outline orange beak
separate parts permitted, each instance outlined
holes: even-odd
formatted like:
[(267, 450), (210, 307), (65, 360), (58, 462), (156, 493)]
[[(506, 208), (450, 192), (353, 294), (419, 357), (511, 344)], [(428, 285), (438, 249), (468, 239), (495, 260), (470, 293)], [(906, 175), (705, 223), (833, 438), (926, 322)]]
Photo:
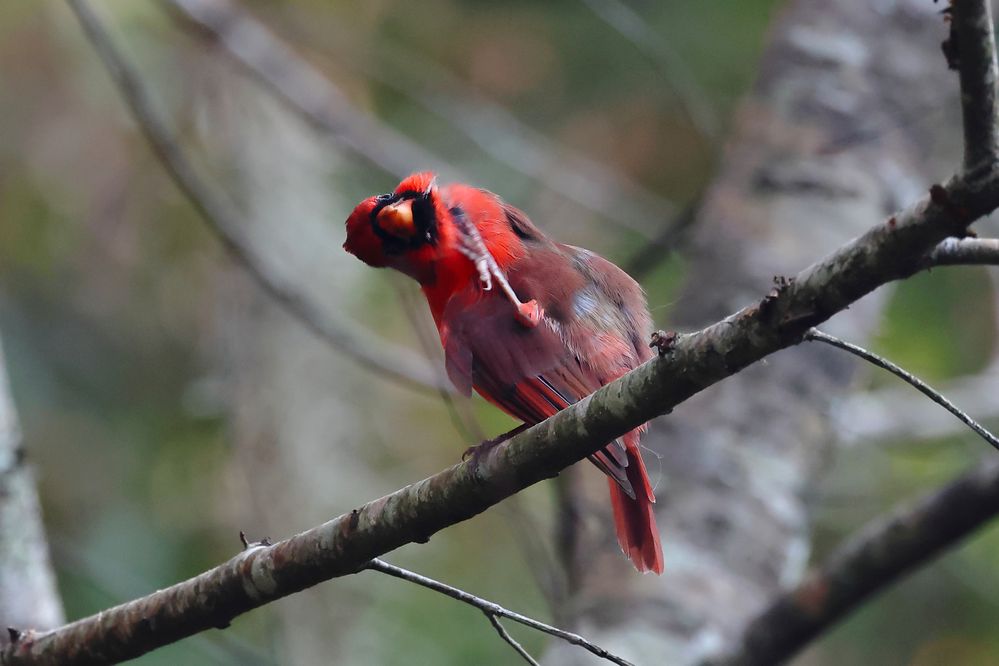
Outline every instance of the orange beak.
[(376, 219), (378, 226), (386, 232), (401, 239), (410, 239), (415, 233), (415, 229), (413, 217), (412, 204), (411, 200), (404, 200), (385, 207), (377, 214)]

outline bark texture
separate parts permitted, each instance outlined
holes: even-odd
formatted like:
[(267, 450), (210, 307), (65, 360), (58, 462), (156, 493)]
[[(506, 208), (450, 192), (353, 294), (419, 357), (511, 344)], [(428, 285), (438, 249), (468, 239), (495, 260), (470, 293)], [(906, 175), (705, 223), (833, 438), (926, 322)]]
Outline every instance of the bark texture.
[[(670, 325), (685, 330), (715, 319), (765, 292), (774, 276), (804, 266), (911, 200), (959, 165), (957, 76), (949, 71), (938, 47), (948, 31), (933, 3), (800, 0), (789, 5), (773, 27), (755, 87), (741, 106), (717, 176), (707, 193), (693, 229), (686, 291), (670, 312)], [(666, 562), (665, 576), (636, 578), (620, 564), (611, 534), (588, 535), (590, 545), (579, 552), (597, 554), (581, 568), (588, 573), (571, 607), (579, 617), (575, 629), (638, 663), (694, 663), (737, 638), (742, 626), (780, 589), (800, 579), (811, 554), (806, 494), (831, 454), (830, 406), (846, 394), (856, 362), (843, 354), (809, 345), (782, 352), (697, 396), (669, 416), (656, 421), (645, 443), (661, 457), (663, 470), (657, 509)], [(883, 292), (863, 299), (825, 326), (852, 341), (864, 341), (878, 324)], [(577, 655), (553, 643), (546, 664), (580, 663)], [(953, 135), (941, 135), (941, 127), (954, 127)]]
[[(0, 626), (23, 630), (35, 629), (42, 630), (58, 626), (65, 621), (61, 602), (55, 585), (33, 472), (25, 460), (25, 450), (15, 409), (11, 396), (2, 347), (0, 347)], [(2, 643), (9, 642), (8, 632), (3, 632)]]

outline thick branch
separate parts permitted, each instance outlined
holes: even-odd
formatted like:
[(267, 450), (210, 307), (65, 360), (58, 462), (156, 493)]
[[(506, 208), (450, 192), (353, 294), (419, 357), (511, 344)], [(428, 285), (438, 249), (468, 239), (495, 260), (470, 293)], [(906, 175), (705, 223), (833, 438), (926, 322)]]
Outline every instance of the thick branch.
[(199, 631), (228, 624), (234, 616), (328, 579), (356, 572), (372, 559), (410, 542), (425, 542), (437, 531), (473, 516), (526, 487), (556, 474), (636, 426), (668, 411), (696, 393), (772, 353), (801, 341), (805, 332), (879, 286), (920, 269), (925, 255), (947, 236), (963, 235), (969, 223), (999, 206), (999, 173), (977, 178), (956, 177), (946, 187), (934, 186), (930, 197), (881, 224), (774, 289), (765, 299), (699, 332), (681, 336), (670, 350), (547, 420), (528, 429), (470, 462), (461, 463), (276, 545), (252, 547), (226, 563), (185, 582), (24, 641), (0, 654), (9, 663), (96, 663), (130, 658)]
[(102, 21), (85, 0), (68, 0), (86, 34), (127, 103), (144, 135), (174, 182), (237, 262), (243, 266), (260, 287), (316, 334), (365, 368), (401, 384), (422, 389), (450, 390), (438, 373), (412, 354), (382, 342), (376, 347), (366, 340), (364, 334), (331, 317), (307, 297), (294, 282), (284, 278), (271, 269), (260, 251), (248, 242), (241, 229), (241, 214), (225, 199), (216, 195), (202, 179), (183, 151), (176, 137), (153, 102), (139, 73), (115, 46)]
[(957, 66), (960, 75), (965, 156), (965, 168), (969, 170), (981, 167), (991, 168), (999, 157), (999, 116), (997, 112), (996, 87), (999, 82), (995, 40), (990, 0), (955, 0), (951, 3), (953, 27), (952, 37), (948, 42), (948, 60)]
[[(61, 600), (56, 589), (34, 476), (30, 466), (26, 463), (21, 431), (9, 387), (4, 354), (0, 347), (0, 623), (0, 627), (12, 627), (17, 630), (30, 627), (47, 628), (58, 626), (65, 621)], [(6, 643), (6, 634), (1, 642)]]
[(807, 576), (804, 581), (778, 598), (750, 623), (737, 649), (722, 658), (710, 662), (715, 665), (742, 666), (782, 663), (838, 621), (860, 606), (862, 602), (917, 567), (938, 556), (999, 514), (999, 462), (990, 456), (983, 463), (944, 487), (865, 526), (838, 548), (821, 568)]

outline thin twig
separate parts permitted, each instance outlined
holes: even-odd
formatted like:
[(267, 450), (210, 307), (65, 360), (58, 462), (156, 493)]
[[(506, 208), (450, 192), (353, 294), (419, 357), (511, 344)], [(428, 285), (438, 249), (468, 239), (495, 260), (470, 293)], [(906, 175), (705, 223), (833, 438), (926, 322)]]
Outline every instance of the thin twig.
[(999, 462), (990, 457), (955, 480), (915, 501), (900, 506), (888, 514), (869, 523), (843, 542), (818, 570), (811, 572), (801, 583), (781, 594), (750, 622), (738, 644), (724, 655), (708, 660), (712, 666), (761, 666), (783, 663), (854, 610), (872, 595), (886, 588), (901, 577), (943, 553), (999, 514)]
[(541, 666), (526, 650), (518, 641), (512, 637), (495, 615), (487, 611), (483, 612), (503, 640), (512, 646), (512, 648), (522, 656), (525, 661), (533, 666)]
[(943, 407), (964, 423), (994, 448), (999, 450), (999, 439), (967, 414), (960, 409), (944, 396), (924, 382), (899, 366), (878, 355), (863, 348), (830, 335), (813, 328), (804, 335), (806, 340), (822, 342), (846, 351), (890, 372), (911, 385), (934, 402)]
[(961, 87), (962, 122), (964, 137), (964, 166), (969, 171), (979, 167), (992, 168), (999, 157), (999, 112), (996, 87), (999, 82), (999, 69), (997, 65), (996, 46), (990, 0), (959, 0), (950, 3), (953, 30), (947, 47), (949, 63), (958, 67)]
[(597, 656), (622, 666), (631, 666), (630, 662), (613, 654), (578, 635), (538, 621), (507, 609), (499, 605), (471, 594), (462, 590), (402, 568), (390, 564), (380, 559), (372, 559), (366, 567), (427, 588), (478, 608), (487, 614), (506, 618), (563, 640), (583, 648)]
[(278, 275), (269, 268), (263, 256), (243, 235), (240, 214), (230, 202), (219, 196), (205, 183), (187, 157), (152, 98), (137, 69), (115, 45), (102, 19), (95, 14), (86, 0), (67, 0), (77, 17), (85, 33), (126, 102), (146, 139), (172, 179), (235, 260), (244, 267), (260, 286), (290, 313), (327, 342), (366, 369), (407, 387), (436, 390), (450, 388), (426, 365), (410, 353), (380, 341), (376, 347), (365, 341), (363, 334), (330, 317), (298, 288), (294, 282)]

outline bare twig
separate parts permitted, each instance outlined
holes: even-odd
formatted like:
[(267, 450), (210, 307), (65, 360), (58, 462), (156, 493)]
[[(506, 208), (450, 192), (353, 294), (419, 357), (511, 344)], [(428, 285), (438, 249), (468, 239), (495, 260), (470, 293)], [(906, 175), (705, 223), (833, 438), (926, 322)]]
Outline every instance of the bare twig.
[[(841, 443), (848, 446), (863, 443), (879, 443), (889, 440), (913, 444), (958, 435), (967, 427), (948, 413), (937, 410), (926, 410), (923, 396), (894, 385), (890, 387), (850, 395), (836, 408), (834, 419), (837, 424), (834, 428)], [(976, 375), (961, 378), (948, 383), (944, 391), (955, 404), (960, 404), (967, 412), (978, 414), (981, 421), (999, 419), (999, 408), (994, 397), (999, 394), (999, 362), (995, 361)]]
[(67, 0), (79, 20), (84, 31), (128, 105), (147, 140), (174, 182), (189, 200), (219, 240), (265, 291), (316, 334), (365, 368), (403, 385), (420, 389), (451, 390), (434, 372), (410, 353), (380, 341), (376, 347), (365, 341), (361, 333), (330, 317), (291, 281), (284, 279), (269, 268), (261, 253), (247, 241), (241, 231), (240, 214), (227, 200), (216, 195), (202, 179), (183, 151), (174, 134), (155, 105), (139, 73), (114, 44), (102, 20), (92, 10), (86, 0)]
[(485, 615), (502, 639), (506, 642), (529, 664), (533, 666), (541, 666), (526, 650), (521, 644), (512, 637), (496, 616), (489, 612), (484, 611)]
[(842, 349), (892, 373), (911, 385), (930, 399), (947, 410), (970, 428), (994, 448), (999, 450), (999, 439), (940, 393), (921, 380), (897, 365), (861, 347), (845, 341), (815, 329), (810, 329), (805, 335), (806, 340), (821, 342)]
[[(357, 109), (328, 77), (300, 56), (256, 18), (228, 0), (165, 0), (180, 17), (214, 39), (245, 70), (320, 133), (340, 143), (387, 172), (402, 177), (418, 166), (448, 170), (444, 159)], [(449, 122), (452, 128), (461, 131), (492, 157), (539, 182), (565, 198), (602, 215), (610, 221), (646, 236), (650, 235), (651, 222), (670, 217), (674, 211), (673, 203), (627, 180), (593, 160), (567, 155), (567, 151), (521, 125), (511, 114), (492, 105), (452, 97), (442, 103), (426, 90), (419, 92), (398, 83), (389, 72), (368, 72), (369, 76), (405, 92)]]
[(814, 639), (858, 607), (869, 597), (887, 587), (904, 575), (943, 553), (999, 514), (999, 462), (990, 457), (949, 484), (866, 525), (836, 549), (821, 568), (808, 575), (803, 582), (774, 599), (748, 626), (736, 647), (723, 656), (709, 660), (715, 666), (744, 666), (782, 663)]
[(966, 265), (999, 265), (999, 239), (960, 238), (948, 238), (939, 244), (928, 256), (928, 261), (931, 266)]
[(958, 67), (960, 77), (965, 156), (964, 163), (966, 169), (983, 168), (992, 168), (999, 157), (999, 119), (996, 95), (996, 87), (999, 82), (999, 67), (997, 63), (996, 48), (990, 0), (957, 0), (950, 5), (953, 29), (947, 50), (949, 63)]
[(622, 666), (629, 666), (630, 662), (598, 646), (578, 635), (538, 621), (507, 609), (499, 605), (471, 594), (462, 590), (408, 570), (390, 564), (379, 559), (373, 559), (366, 567), (427, 588), (482, 610), (488, 617), (503, 617), (514, 621), (583, 648), (597, 656)]
[(711, 144), (718, 140), (720, 133), (720, 122), (711, 101), (683, 60), (682, 56), (672, 48), (664, 38), (649, 26), (648, 22), (621, 0), (581, 0), (591, 11), (633, 45), (659, 69), (668, 85), (676, 94), (683, 112), (690, 124)]

